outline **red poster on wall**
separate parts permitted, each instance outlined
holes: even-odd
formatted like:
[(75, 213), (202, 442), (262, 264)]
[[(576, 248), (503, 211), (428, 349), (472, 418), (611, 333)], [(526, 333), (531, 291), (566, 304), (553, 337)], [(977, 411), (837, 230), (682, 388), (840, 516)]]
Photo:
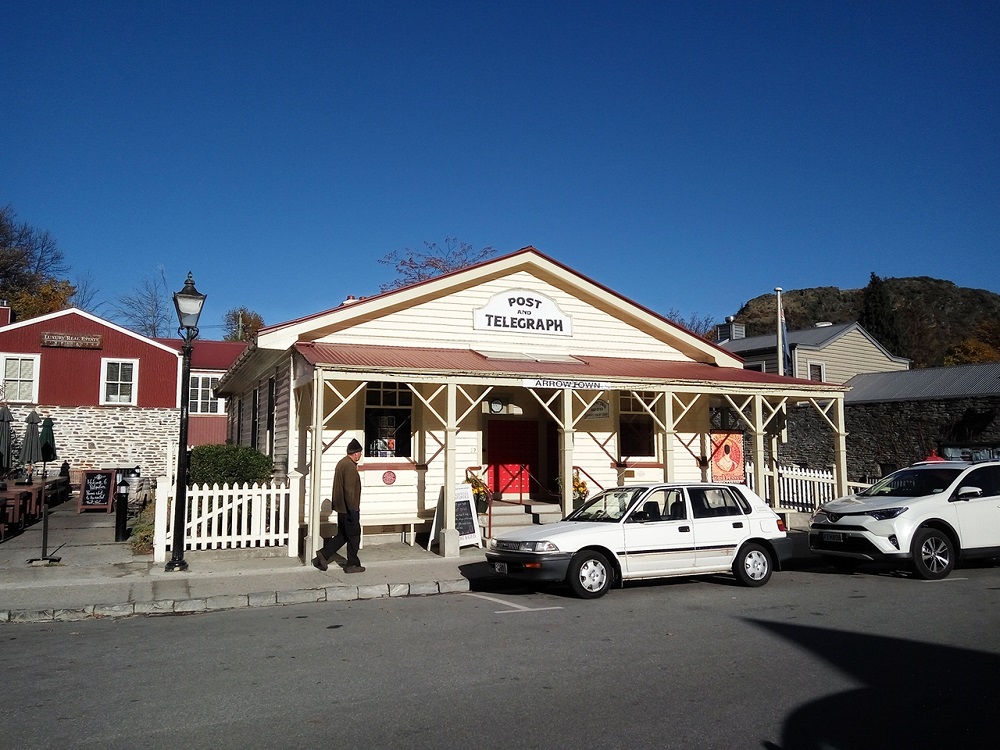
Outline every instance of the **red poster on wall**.
[(711, 434), (712, 452), (711, 459), (712, 481), (740, 483), (745, 482), (745, 470), (743, 450), (743, 432), (714, 432)]

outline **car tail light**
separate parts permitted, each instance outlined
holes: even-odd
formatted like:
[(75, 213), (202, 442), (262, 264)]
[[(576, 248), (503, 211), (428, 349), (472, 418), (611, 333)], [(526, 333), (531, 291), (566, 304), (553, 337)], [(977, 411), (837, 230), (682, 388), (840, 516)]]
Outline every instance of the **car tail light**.
[(777, 525), (778, 531), (782, 532), (786, 532), (787, 530), (786, 526), (783, 519), (779, 516), (777, 521)]

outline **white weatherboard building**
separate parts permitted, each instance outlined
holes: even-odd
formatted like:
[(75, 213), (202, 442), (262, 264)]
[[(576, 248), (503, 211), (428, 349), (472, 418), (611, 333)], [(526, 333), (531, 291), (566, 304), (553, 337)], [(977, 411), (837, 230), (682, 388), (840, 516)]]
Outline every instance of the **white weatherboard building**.
[[(324, 312), (262, 329), (256, 341), (222, 379), (217, 394), (228, 398), (230, 439), (270, 454), (277, 465), (302, 476), (301, 518), (305, 519), (306, 559), (311, 559), (328, 516), (333, 471), (352, 437), (362, 442), (363, 524), (397, 530), (417, 521), (426, 529), (440, 497), (450, 498), (471, 473), (483, 477), (496, 497), (521, 500), (558, 498), (566, 512), (572, 507), (572, 482), (557, 482), (578, 472), (591, 491), (632, 481), (712, 479), (712, 455), (721, 424), (750, 435), (758, 488), (765, 486), (765, 442), (777, 447), (778, 424), (785, 404), (808, 402), (822, 415), (835, 447), (838, 490), (846, 495), (845, 439), (842, 386), (744, 370), (743, 360), (529, 247), (488, 262), (373, 297), (350, 301)], [(459, 552), (453, 502), (445, 503), (438, 548), (446, 557)]]

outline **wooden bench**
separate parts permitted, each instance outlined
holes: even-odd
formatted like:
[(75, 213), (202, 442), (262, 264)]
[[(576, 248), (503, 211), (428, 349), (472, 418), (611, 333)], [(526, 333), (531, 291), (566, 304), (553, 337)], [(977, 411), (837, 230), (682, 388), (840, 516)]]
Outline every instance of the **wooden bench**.
[(407, 542), (407, 532), (409, 535), (408, 540), (409, 546), (415, 546), (415, 527), (432, 519), (413, 514), (407, 514), (375, 512), (366, 513), (362, 510), (361, 517), (362, 536), (359, 547), (363, 548), (365, 527), (383, 527), (392, 526), (407, 527), (400, 530), (401, 537), (400, 542)]
[[(410, 511), (397, 510), (392, 508), (378, 509), (374, 508), (368, 511), (362, 508), (360, 521), (362, 532), (359, 548), (363, 548), (365, 531), (366, 527), (402, 527), (400, 531), (400, 541), (415, 547), (415, 533), (416, 527), (432, 520), (431, 515), (423, 515)], [(334, 512), (325, 513), (321, 521), (325, 523), (336, 524), (338, 515)]]

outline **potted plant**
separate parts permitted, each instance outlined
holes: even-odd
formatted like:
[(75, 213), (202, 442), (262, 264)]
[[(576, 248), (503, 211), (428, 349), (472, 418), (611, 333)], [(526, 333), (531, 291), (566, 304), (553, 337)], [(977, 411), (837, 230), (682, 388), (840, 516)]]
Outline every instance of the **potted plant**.
[[(574, 470), (572, 477), (573, 485), (572, 484), (573, 507), (576, 508), (585, 500), (588, 494), (588, 487), (586, 481), (581, 478), (578, 470)], [(562, 477), (557, 477), (557, 485), (561, 495), (562, 487)]]

